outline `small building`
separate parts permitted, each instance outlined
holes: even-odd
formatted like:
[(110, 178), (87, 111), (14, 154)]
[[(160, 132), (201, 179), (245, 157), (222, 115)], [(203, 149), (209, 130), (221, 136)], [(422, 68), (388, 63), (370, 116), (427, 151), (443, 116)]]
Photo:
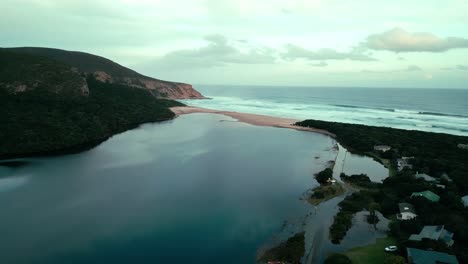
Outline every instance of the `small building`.
[(424, 173), (420, 173), (418, 171), (415, 175), (416, 178), (419, 179), (423, 179), (428, 182), (438, 182), (438, 179), (435, 178)]
[(411, 264), (459, 264), (458, 260), (457, 260), (456, 256), (441, 252), (424, 250), (413, 248), (407, 248), (408, 263)]
[(387, 152), (387, 151), (391, 150), (391, 147), (386, 145), (375, 145), (374, 148), (374, 150), (383, 152)]
[(412, 164), (408, 163), (410, 162), (408, 161), (414, 157), (404, 157), (397, 159), (397, 165), (398, 171), (402, 171), (405, 168), (413, 169), (411, 168), (413, 168)]
[(442, 180), (446, 180), (448, 182), (453, 182), (453, 180), (449, 177), (447, 173), (443, 173), (441, 177)]
[(399, 209), (400, 213), (398, 214), (397, 215), (397, 219), (400, 220), (410, 220), (417, 217), (417, 215), (415, 212), (414, 206), (408, 203), (400, 203), (399, 205)]
[(416, 192), (412, 193), (411, 197), (423, 197), (430, 201), (434, 202), (438, 202), (440, 200), (440, 196), (428, 190), (421, 192)]
[(458, 148), (463, 149), (468, 149), (468, 144), (461, 144), (461, 143), (457, 145)]
[(468, 195), (467, 195), (465, 196), (464, 196), (461, 198), (462, 202), (465, 207), (468, 207)]
[(443, 225), (441, 226), (424, 226), (420, 233), (418, 234), (412, 234), (409, 238), (409, 240), (416, 241), (420, 241), (423, 239), (440, 240), (446, 243), (448, 247), (449, 246), (452, 246), (454, 243), (453, 237), (453, 233), (446, 230)]

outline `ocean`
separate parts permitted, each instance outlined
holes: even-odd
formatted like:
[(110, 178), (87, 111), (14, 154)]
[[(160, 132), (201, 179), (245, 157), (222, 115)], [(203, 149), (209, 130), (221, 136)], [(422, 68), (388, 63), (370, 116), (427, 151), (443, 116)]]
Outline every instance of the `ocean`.
[(196, 89), (212, 100), (183, 100), (187, 105), (216, 109), (300, 119), (311, 119), (378, 126), (443, 133), (468, 136), (468, 90), (454, 89), (411, 89), (389, 88), (315, 87), (278, 87), (256, 86), (230, 86), (196, 85)]

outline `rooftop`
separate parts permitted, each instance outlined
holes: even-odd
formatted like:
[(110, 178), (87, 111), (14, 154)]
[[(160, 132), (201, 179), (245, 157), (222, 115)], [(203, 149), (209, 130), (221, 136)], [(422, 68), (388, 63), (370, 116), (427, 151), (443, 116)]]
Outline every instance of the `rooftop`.
[(418, 234), (412, 234), (409, 238), (409, 240), (418, 241), (420, 241), (425, 238), (428, 239), (437, 240), (441, 240), (445, 242), (449, 246), (453, 245), (453, 233), (446, 230), (443, 225), (441, 226), (424, 226), (420, 233)]
[(462, 199), (462, 203), (463, 203), (465, 207), (468, 207), (468, 195), (464, 196), (460, 199)]
[(426, 191), (420, 192), (416, 192), (412, 193), (411, 197), (420, 196), (421, 196), (433, 202), (438, 202), (440, 200), (440, 196), (439, 196), (431, 191), (427, 190)]
[(412, 213), (416, 213), (415, 212), (414, 206), (408, 203), (400, 203), (399, 206), (400, 213), (408, 212)]
[(424, 173), (416, 173), (415, 177), (419, 179), (420, 178), (424, 179), (426, 181), (430, 182), (437, 181), (437, 179), (431, 176)]
[(450, 254), (434, 251), (429, 251), (412, 248), (407, 248), (407, 252), (409, 261), (409, 263), (418, 264), (438, 264), (442, 263), (449, 264), (457, 264), (459, 263), (457, 259), (454, 255), (448, 255)]

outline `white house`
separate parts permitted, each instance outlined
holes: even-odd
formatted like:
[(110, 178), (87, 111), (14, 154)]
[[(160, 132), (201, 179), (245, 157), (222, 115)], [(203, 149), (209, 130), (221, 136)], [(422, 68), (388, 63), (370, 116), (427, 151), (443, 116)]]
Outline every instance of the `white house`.
[(405, 168), (413, 169), (411, 168), (413, 168), (412, 164), (409, 164), (408, 160), (412, 158), (409, 157), (404, 157), (397, 159), (397, 163), (398, 171), (401, 171)]
[(465, 196), (464, 196), (461, 198), (462, 202), (465, 207), (468, 207), (468, 195), (467, 195)]
[(400, 203), (399, 206), (400, 213), (398, 214), (397, 215), (397, 219), (400, 220), (409, 220), (417, 217), (417, 215), (415, 212), (413, 205), (412, 205), (408, 203)]
[(374, 148), (374, 150), (384, 152), (391, 150), (391, 147), (386, 145), (375, 145)]

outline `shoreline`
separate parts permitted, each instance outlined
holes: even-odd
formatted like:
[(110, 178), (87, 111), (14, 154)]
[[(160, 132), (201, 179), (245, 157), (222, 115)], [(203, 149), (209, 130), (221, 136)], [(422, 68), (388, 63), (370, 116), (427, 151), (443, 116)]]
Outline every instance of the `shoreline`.
[(263, 115), (219, 110), (198, 107), (186, 106), (181, 106), (179, 107), (171, 107), (170, 110), (176, 114), (176, 116), (198, 113), (203, 113), (224, 115), (236, 119), (241, 122), (257, 126), (264, 126), (282, 128), (292, 129), (300, 131), (304, 131), (313, 132), (329, 136), (336, 139), (336, 135), (330, 132), (325, 130), (307, 127), (303, 127), (294, 125), (296, 123), (301, 121), (301, 120), (286, 118), (275, 117)]

